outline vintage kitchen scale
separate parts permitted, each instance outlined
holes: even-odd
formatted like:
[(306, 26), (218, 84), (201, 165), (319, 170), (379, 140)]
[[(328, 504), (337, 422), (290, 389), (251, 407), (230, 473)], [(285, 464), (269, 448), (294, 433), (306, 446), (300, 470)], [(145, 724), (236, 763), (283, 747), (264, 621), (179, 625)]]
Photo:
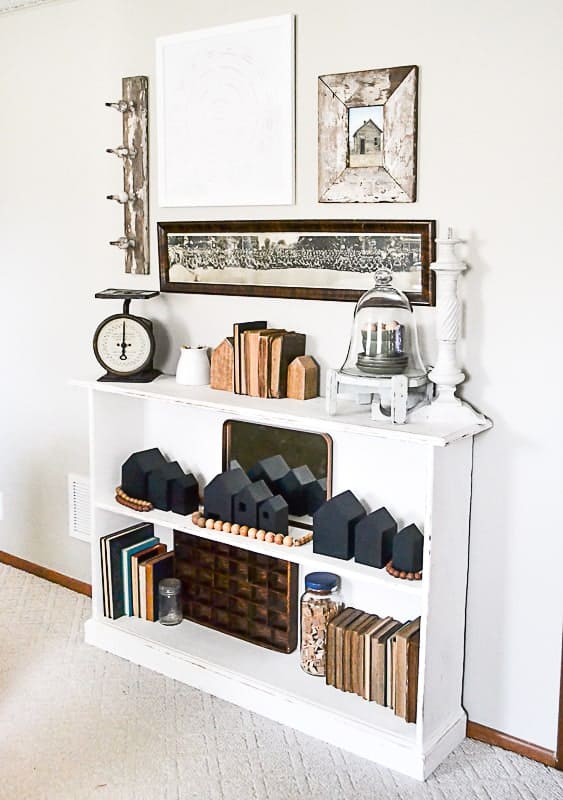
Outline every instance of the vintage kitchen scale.
[(151, 320), (130, 314), (130, 304), (133, 299), (146, 300), (159, 295), (158, 291), (110, 289), (95, 293), (95, 298), (123, 300), (123, 313), (111, 315), (101, 322), (94, 333), (93, 346), (96, 359), (107, 372), (97, 380), (108, 381), (142, 383), (150, 382), (162, 373), (153, 366), (155, 350), (155, 339)]

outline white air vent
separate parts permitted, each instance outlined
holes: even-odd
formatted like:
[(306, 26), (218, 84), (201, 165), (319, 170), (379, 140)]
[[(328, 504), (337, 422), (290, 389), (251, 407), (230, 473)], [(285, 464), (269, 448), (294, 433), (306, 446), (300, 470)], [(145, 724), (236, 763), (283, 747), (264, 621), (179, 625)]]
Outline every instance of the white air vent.
[(90, 485), (89, 478), (74, 474), (68, 474), (68, 481), (69, 532), (70, 536), (89, 543), (91, 536), (90, 490)]

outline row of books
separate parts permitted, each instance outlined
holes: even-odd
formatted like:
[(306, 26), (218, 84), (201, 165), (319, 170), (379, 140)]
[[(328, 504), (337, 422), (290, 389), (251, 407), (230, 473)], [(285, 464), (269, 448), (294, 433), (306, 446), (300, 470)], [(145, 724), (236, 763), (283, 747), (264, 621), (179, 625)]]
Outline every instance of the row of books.
[(281, 329), (268, 328), (265, 321), (235, 323), (233, 330), (234, 370), (234, 387), (235, 393), (267, 398), (282, 398), (286, 396), (287, 388), (287, 368), (294, 359), (305, 354), (306, 335)]
[(374, 614), (369, 614), (352, 607), (347, 607), (329, 622), (327, 633), (326, 656), (326, 683), (344, 691), (355, 693), (367, 700), (392, 708), (396, 714), (409, 722), (416, 722), (420, 628), (420, 618), (402, 623), (390, 617), (381, 618)]
[(135, 616), (152, 621), (158, 620), (158, 584), (162, 579), (174, 576), (174, 552), (167, 549), (154, 534), (154, 527), (152, 523), (141, 523), (104, 536), (100, 540), (104, 615), (115, 620), (122, 616)]

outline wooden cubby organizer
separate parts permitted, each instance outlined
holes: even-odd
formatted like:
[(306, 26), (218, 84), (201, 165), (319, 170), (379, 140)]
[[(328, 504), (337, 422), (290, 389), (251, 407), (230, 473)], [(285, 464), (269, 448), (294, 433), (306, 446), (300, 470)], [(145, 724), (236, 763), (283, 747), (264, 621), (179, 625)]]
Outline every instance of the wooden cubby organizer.
[[(424, 780), (465, 736), (466, 715), (461, 705), (473, 436), (491, 426), (487, 423), (453, 431), (451, 427), (373, 422), (362, 407), (339, 405), (339, 415), (327, 416), (322, 398), (306, 401), (258, 399), (199, 387), (178, 386), (171, 376), (162, 376), (149, 385), (75, 381), (88, 392), (90, 415), (90, 466), (93, 528), (92, 553), (92, 617), (86, 624), (86, 642), (410, 776)], [(171, 628), (128, 616), (113, 621), (103, 616), (99, 550), (99, 537), (131, 524), (132, 520), (153, 521), (156, 533), (171, 549), (174, 529), (298, 563), (301, 593), (305, 574), (324, 569), (340, 574), (345, 602), (369, 612), (405, 620), (422, 616), (417, 724), (408, 723), (377, 704), (327, 686), (322, 678), (307, 676), (300, 668), (297, 650), (290, 655), (272, 651), (190, 621)], [(329, 434), (333, 441), (333, 495), (350, 488), (369, 511), (385, 505), (401, 527), (414, 521), (426, 535), (422, 582), (395, 579), (382, 570), (314, 554), (311, 543), (294, 549), (195, 527), (190, 518), (163, 511), (138, 512), (116, 505), (113, 488), (119, 483), (121, 465), (132, 452), (155, 446), (197, 477), (202, 486), (221, 470), (223, 423), (232, 419)]]

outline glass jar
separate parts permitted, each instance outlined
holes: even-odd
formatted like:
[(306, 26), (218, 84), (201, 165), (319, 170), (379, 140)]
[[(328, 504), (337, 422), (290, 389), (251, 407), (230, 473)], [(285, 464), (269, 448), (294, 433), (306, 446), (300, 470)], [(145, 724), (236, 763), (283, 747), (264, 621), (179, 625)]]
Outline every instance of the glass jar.
[(305, 591), (301, 599), (301, 631), (300, 664), (302, 669), (308, 674), (318, 676), (326, 676), (326, 645), (328, 624), (342, 609), (344, 605), (340, 592), (340, 580), (338, 576), (332, 573), (324, 572), (309, 573), (305, 578)]
[(183, 618), (182, 610), (181, 591), (181, 581), (176, 578), (167, 578), (160, 581), (158, 586), (159, 604), (159, 622), (164, 625), (175, 625), (181, 623)]

